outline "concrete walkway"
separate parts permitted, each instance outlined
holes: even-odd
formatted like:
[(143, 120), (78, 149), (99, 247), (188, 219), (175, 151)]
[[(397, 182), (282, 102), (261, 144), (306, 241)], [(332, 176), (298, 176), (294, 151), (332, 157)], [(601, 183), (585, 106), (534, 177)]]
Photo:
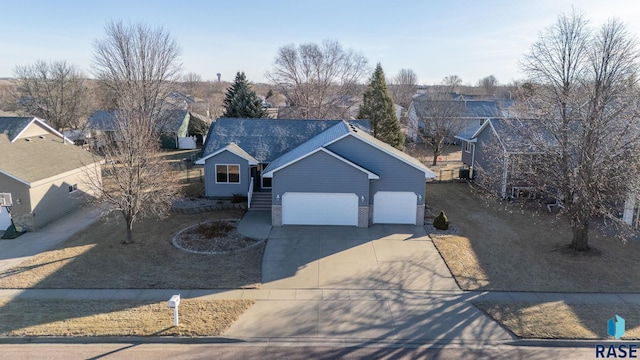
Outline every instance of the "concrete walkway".
[[(417, 290), (404, 287), (377, 286), (375, 281), (360, 287), (331, 286), (331, 283), (310, 287), (298, 287), (288, 283), (274, 283), (261, 289), (242, 290), (134, 289), (56, 289), (0, 290), (0, 299), (51, 299), (74, 300), (101, 299), (107, 300), (134, 299), (153, 301), (167, 301), (173, 294), (180, 293), (183, 298), (214, 299), (253, 299), (257, 301), (224, 335), (225, 340), (232, 338), (245, 341), (308, 342), (339, 341), (351, 344), (423, 344), (427, 343), (480, 345), (510, 343), (516, 338), (474, 306), (472, 301), (524, 302), (561, 301), (571, 304), (603, 304), (609, 306), (640, 303), (640, 294), (579, 294), (512, 292), (463, 292), (453, 285), (449, 274), (448, 279), (440, 279), (436, 285)], [(39, 231), (26, 234), (16, 240), (0, 240), (0, 271), (13, 267), (30, 256), (52, 247), (98, 219), (105, 208), (91, 208), (78, 211)], [(281, 229), (271, 230), (269, 212), (248, 212), (238, 225), (238, 231), (247, 236), (262, 239), (279, 237)], [(412, 243), (400, 238), (382, 238), (379, 243), (371, 244), (373, 252), (387, 252), (383, 256), (394, 256), (392, 244), (408, 243), (409, 249), (422, 248), (426, 249), (433, 245), (419, 234), (413, 234)], [(435, 268), (445, 266), (442, 259), (428, 258)], [(319, 233), (306, 236), (333, 236), (328, 228)], [(371, 231), (385, 231), (382, 226), (359, 233), (371, 235)], [(348, 261), (357, 261), (348, 254), (349, 249), (341, 256)], [(273, 253), (272, 261), (285, 254)], [(351, 229), (356, 240), (359, 232)]]

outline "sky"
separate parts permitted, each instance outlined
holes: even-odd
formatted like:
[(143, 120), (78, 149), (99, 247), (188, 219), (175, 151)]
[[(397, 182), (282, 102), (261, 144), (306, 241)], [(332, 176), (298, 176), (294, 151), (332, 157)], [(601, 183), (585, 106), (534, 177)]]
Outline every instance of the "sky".
[(342, 46), (362, 53), (373, 68), (378, 61), (389, 78), (404, 68), (412, 69), (418, 76), (420, 84), (429, 85), (438, 83), (447, 75), (457, 75), (467, 84), (473, 85), (483, 77), (493, 74), (502, 85), (524, 78), (519, 63), (543, 30), (554, 22), (559, 14), (570, 12), (573, 7), (583, 12), (593, 25), (600, 25), (609, 18), (617, 17), (627, 24), (632, 35), (640, 36), (640, 3), (636, 0), (536, 0), (530, 1), (474, 0), (315, 0), (273, 0), (265, 1), (243, 0), (174, 1), (154, 0), (64, 1), (0, 0), (0, 78), (11, 77), (16, 66), (31, 64), (38, 60), (52, 61), (63, 60), (78, 66), (90, 77), (94, 42), (104, 37), (104, 25), (112, 20), (160, 26), (171, 33), (180, 47), (183, 71), (196, 73), (206, 80), (214, 80), (219, 72), (223, 80), (232, 81), (237, 71), (244, 71), (251, 82), (266, 82), (265, 74), (271, 69), (279, 47), (292, 44), (319, 43), (326, 39), (337, 40)]

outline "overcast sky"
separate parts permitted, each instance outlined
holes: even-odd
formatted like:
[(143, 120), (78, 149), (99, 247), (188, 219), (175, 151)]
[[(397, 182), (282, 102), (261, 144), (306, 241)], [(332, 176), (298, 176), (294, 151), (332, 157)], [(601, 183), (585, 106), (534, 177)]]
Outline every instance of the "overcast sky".
[(542, 30), (554, 22), (558, 14), (570, 12), (573, 5), (582, 11), (597, 25), (614, 16), (624, 21), (635, 36), (640, 35), (640, 3), (636, 0), (597, 0), (569, 1), (559, 0), (509, 1), (487, 0), (483, 1), (375, 0), (281, 0), (254, 1), (250, 0), (169, 1), (159, 0), (59, 1), (0, 0), (0, 77), (12, 77), (15, 65), (26, 65), (38, 60), (67, 60), (89, 73), (94, 41), (103, 36), (105, 22), (114, 19), (143, 23), (168, 29), (182, 48), (183, 71), (199, 73), (204, 79), (213, 79), (221, 72), (223, 80), (232, 80), (237, 71), (244, 71), (251, 82), (265, 82), (264, 75), (271, 67), (278, 48), (287, 44), (318, 43), (325, 39), (337, 39), (343, 46), (363, 53), (373, 67), (379, 61), (388, 77), (404, 68), (411, 68), (417, 73), (421, 84), (436, 84), (448, 75), (458, 75), (467, 84), (474, 84), (482, 77), (493, 75), (503, 84), (522, 77), (518, 63)]

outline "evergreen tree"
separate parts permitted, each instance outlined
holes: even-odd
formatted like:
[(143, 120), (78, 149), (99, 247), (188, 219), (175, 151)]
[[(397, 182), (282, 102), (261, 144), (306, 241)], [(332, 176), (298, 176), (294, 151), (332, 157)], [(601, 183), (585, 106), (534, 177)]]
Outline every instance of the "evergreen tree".
[(223, 102), (225, 110), (223, 117), (238, 118), (264, 118), (268, 116), (266, 110), (262, 108), (262, 102), (251, 88), (250, 84), (246, 78), (244, 72), (238, 72), (232, 85), (228, 88)]
[(374, 137), (391, 145), (401, 150), (404, 148), (404, 135), (401, 131), (401, 128), (396, 115), (393, 101), (388, 91), (383, 70), (379, 62), (378, 63), (365, 92), (363, 98), (363, 103), (359, 108), (358, 118), (370, 120), (372, 132)]

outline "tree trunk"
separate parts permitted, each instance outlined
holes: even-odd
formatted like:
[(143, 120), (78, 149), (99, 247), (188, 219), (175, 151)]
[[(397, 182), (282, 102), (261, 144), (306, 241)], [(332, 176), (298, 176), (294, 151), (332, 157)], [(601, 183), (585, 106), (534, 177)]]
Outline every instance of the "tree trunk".
[(585, 251), (589, 250), (588, 242), (589, 224), (589, 218), (583, 218), (581, 219), (572, 219), (571, 223), (573, 235), (571, 246), (572, 249), (576, 251)]
[(133, 242), (132, 234), (133, 224), (134, 220), (133, 217), (126, 217), (126, 235), (127, 235), (126, 239), (122, 240), (121, 244), (132, 244)]
[(433, 157), (432, 166), (436, 166), (437, 164), (438, 157), (438, 153), (436, 152), (434, 152)]

